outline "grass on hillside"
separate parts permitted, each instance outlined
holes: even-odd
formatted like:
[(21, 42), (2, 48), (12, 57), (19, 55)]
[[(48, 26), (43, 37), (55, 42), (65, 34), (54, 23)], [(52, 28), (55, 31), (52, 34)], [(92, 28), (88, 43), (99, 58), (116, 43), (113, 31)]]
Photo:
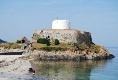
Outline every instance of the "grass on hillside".
[[(45, 44), (37, 43), (33, 43), (32, 45), (33, 51), (35, 49), (36, 50), (40, 50), (53, 51), (57, 51), (61, 50), (59, 51), (66, 50), (74, 51), (79, 50), (87, 50), (91, 52), (99, 53), (100, 49), (100, 46), (96, 44), (93, 44), (89, 47), (84, 44), (85, 43), (80, 44), (69, 42), (71, 43), (61, 43), (58, 45), (53, 44), (55, 43), (51, 43), (50, 46), (48, 46)], [(22, 46), (22, 44), (14, 43), (12, 43), (8, 42), (10, 43), (0, 44), (0, 47), (4, 47), (4, 49), (20, 49)]]
[(22, 46), (22, 44), (20, 44), (13, 42), (10, 42), (2, 44), (1, 43), (0, 47), (4, 47), (4, 49), (20, 49)]
[(46, 47), (46, 44), (34, 43), (32, 45), (33, 49), (39, 50), (40, 48), (45, 47)]
[(87, 50), (92, 52), (99, 53), (100, 49), (100, 46), (96, 44), (93, 44), (89, 47), (84, 44), (85, 43), (80, 44), (74, 43), (61, 43), (58, 45), (56, 45), (52, 44), (54, 43), (50, 44), (50, 46), (45, 45), (47, 44), (33, 43), (33, 49), (39, 50), (52, 51), (66, 50), (67, 50), (67, 49), (71, 51), (78, 50)]

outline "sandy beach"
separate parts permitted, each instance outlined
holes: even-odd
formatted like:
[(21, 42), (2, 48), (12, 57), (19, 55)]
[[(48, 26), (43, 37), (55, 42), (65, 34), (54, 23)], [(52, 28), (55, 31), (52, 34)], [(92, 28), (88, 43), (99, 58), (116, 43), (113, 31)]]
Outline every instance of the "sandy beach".
[(28, 69), (32, 66), (31, 65), (29, 61), (29, 59), (23, 59), (24, 55), (0, 55), (0, 80), (34, 80), (41, 79), (35, 76), (30, 73), (29, 73)]

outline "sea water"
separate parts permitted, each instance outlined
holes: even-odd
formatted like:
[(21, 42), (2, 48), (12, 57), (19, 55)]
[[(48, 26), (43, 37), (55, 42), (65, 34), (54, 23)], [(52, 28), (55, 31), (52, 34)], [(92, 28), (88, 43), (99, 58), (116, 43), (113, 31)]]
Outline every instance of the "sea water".
[(107, 48), (109, 52), (110, 52), (115, 55), (115, 58), (109, 60), (105, 60), (108, 61), (100, 67), (101, 66), (96, 66), (92, 71), (91, 73), (90, 80), (118, 80), (118, 48), (112, 47), (108, 48)]
[(77, 62), (69, 61), (57, 61), (59, 62), (55, 61), (33, 61), (31, 62), (33, 67), (35, 67), (36, 71), (36, 76), (40, 77), (44, 77), (48, 80), (118, 80), (118, 48), (107, 48), (109, 52), (110, 52), (115, 55), (115, 58), (106, 60), (92, 61), (90, 60)]

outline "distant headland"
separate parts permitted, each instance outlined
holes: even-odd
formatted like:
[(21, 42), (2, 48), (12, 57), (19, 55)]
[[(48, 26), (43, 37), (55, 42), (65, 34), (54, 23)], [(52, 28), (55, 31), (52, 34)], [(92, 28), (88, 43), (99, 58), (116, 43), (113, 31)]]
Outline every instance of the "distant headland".
[(6, 43), (6, 41), (5, 41), (1, 39), (0, 38), (0, 43)]

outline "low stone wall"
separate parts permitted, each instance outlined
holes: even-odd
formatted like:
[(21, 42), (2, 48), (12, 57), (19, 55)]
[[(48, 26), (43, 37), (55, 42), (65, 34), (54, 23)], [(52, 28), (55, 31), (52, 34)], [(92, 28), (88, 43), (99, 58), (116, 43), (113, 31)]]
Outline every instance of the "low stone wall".
[(22, 55), (24, 53), (22, 52), (0, 52), (0, 55)]
[(92, 44), (92, 42), (91, 33), (89, 32), (81, 31), (73, 29), (65, 29), (63, 30), (59, 29), (61, 30), (57, 29), (45, 29), (43, 30), (36, 30), (33, 34), (33, 38), (32, 36), (33, 41), (35, 41), (39, 38), (46, 38), (46, 37), (50, 39), (50, 41), (54, 41), (52, 40), (57, 39), (61, 42), (64, 43), (72, 42), (79, 43), (83, 43), (83, 42), (88, 46)]

